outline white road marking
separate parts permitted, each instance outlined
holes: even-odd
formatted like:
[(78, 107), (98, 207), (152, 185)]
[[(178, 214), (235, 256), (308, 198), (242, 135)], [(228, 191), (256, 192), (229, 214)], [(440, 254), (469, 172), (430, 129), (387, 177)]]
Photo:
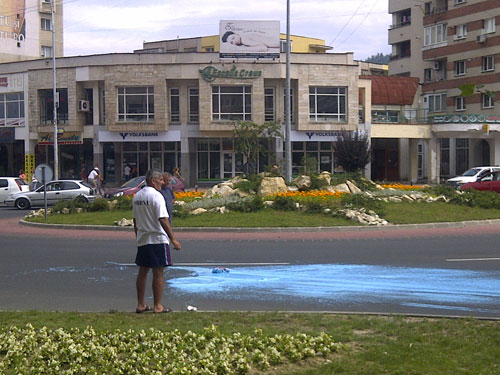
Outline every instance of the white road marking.
[(451, 262), (457, 262), (474, 261), (499, 261), (500, 259), (500, 258), (466, 258), (464, 259), (446, 259), (446, 261)]
[[(230, 263), (222, 262), (202, 262), (198, 263), (174, 263), (173, 266), (231, 266), (257, 266), (280, 265), (290, 265), (290, 263), (270, 262), (251, 263), (241, 262), (228, 262)], [(118, 266), (136, 266), (136, 263), (126, 263), (110, 262), (106, 263)]]

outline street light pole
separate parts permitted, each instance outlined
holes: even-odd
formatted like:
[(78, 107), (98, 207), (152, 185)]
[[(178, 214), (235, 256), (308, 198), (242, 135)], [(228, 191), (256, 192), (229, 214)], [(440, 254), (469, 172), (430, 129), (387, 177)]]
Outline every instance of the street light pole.
[(56, 76), (56, 63), (55, 54), (56, 50), (55, 41), (55, 24), (54, 20), (55, 16), (54, 9), (54, 1), (56, 0), (51, 0), (51, 17), (52, 39), (52, 51), (53, 73), (53, 120), (54, 132), (53, 136), (54, 160), (54, 179), (59, 179), (59, 171), (58, 148), (58, 130), (57, 107), (57, 103)]
[(292, 178), (292, 170), (291, 137), (291, 107), (290, 84), (290, 14), (290, 0), (287, 0), (287, 27), (286, 34), (287, 32), (286, 41), (286, 73), (285, 96), (285, 112), (286, 116), (285, 123), (285, 178), (287, 182), (291, 182)]

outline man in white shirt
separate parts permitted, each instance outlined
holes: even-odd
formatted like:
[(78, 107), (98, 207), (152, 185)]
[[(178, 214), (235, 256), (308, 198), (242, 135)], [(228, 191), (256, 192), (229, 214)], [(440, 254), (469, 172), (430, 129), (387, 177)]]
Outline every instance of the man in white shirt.
[[(169, 223), (168, 214), (163, 196), (159, 191), (164, 183), (162, 172), (152, 169), (146, 173), (146, 186), (135, 195), (132, 202), (133, 208), (133, 218), (138, 248), (135, 263), (139, 266), (139, 270), (136, 281), (137, 297), (138, 303), (136, 309), (137, 313), (152, 311), (156, 313), (169, 312), (172, 311), (162, 305), (162, 299), (164, 279), (163, 275), (164, 267), (171, 265), (170, 244), (177, 250), (181, 250), (181, 245), (175, 238)], [(145, 302), (145, 295), (147, 276), (150, 268), (153, 268), (153, 282), (152, 287), (153, 291), (154, 307), (149, 307)]]

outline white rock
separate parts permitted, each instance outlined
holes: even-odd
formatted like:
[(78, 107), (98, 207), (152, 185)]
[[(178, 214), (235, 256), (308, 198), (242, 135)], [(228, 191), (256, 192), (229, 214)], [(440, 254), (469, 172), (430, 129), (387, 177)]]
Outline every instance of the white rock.
[(206, 209), (202, 208), (198, 208), (194, 210), (190, 213), (193, 215), (198, 215), (204, 213), (208, 212), (207, 211)]

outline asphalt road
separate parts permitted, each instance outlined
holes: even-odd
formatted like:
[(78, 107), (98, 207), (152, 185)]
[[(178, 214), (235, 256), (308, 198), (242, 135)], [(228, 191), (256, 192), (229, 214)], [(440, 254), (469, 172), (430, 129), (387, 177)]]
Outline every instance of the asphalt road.
[[(500, 224), (491, 224), (444, 228), (407, 228), (366, 231), (355, 230), (310, 232), (258, 232), (254, 233), (202, 232), (179, 232), (178, 236), (184, 249), (173, 253), (174, 266), (166, 270), (165, 304), (178, 311), (192, 305), (201, 310), (371, 312), (490, 317), (500, 317)], [(16, 223), (22, 212), (1, 208), (0, 213), (0, 242), (2, 261), (0, 265), (0, 310), (133, 311), (135, 307), (135, 244), (132, 232), (57, 229), (22, 226)], [(212, 273), (216, 267), (224, 267), (230, 272)]]

